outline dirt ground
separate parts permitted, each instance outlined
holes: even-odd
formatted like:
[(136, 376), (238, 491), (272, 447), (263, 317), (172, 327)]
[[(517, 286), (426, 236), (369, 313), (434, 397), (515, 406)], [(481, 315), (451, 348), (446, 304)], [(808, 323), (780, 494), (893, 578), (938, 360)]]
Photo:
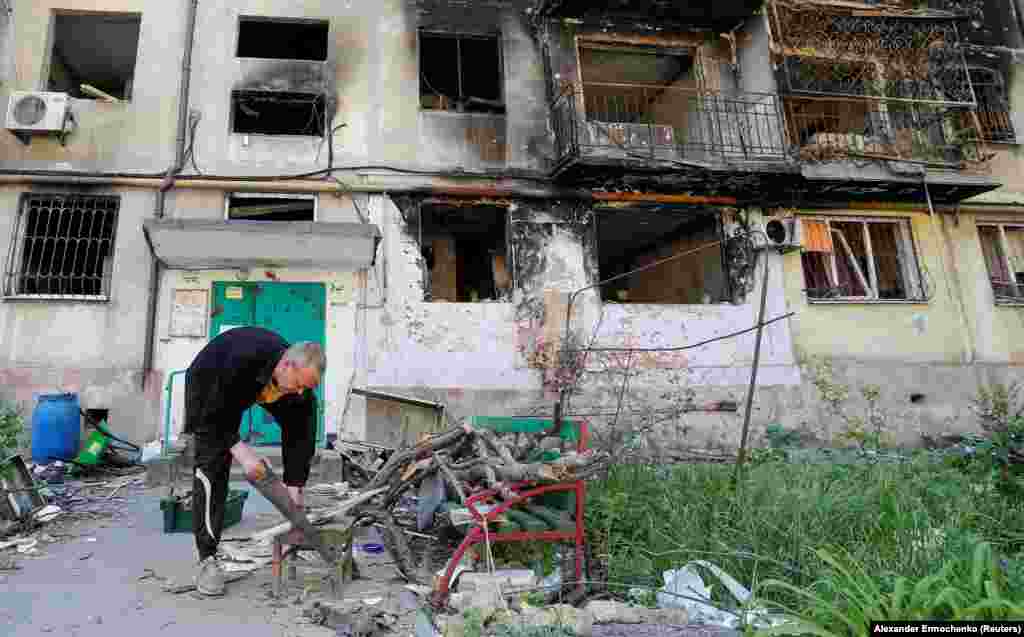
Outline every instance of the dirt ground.
[[(0, 636), (56, 635), (82, 637), (118, 634), (193, 637), (206, 634), (221, 637), (328, 637), (351, 634), (343, 627), (318, 626), (307, 610), (316, 601), (328, 601), (366, 616), (385, 618), (389, 635), (414, 636), (417, 616), (424, 597), (412, 592), (387, 553), (373, 555), (356, 550), (354, 557), (361, 577), (344, 588), (339, 600), (321, 590), (322, 573), (312, 555), (310, 561), (296, 560), (296, 580), (285, 579), (285, 594), (275, 599), (270, 564), (265, 563), (249, 573), (235, 573), (224, 598), (206, 599), (189, 589), (196, 566), (191, 533), (164, 534), (160, 499), (167, 489), (144, 489), (141, 483), (121, 484), (115, 481), (83, 491), (80, 498), (67, 506), (68, 511), (25, 537), (35, 546), (0, 549)], [(241, 523), (226, 530), (222, 542), (252, 551), (256, 545), (237, 541), (282, 520), (269, 503), (246, 484), (231, 485), (250, 491)], [(735, 631), (697, 626), (600, 625), (593, 627), (593, 637), (734, 637)], [(312, 494), (307, 497), (309, 505), (330, 504), (330, 499)], [(266, 548), (251, 553), (266, 562)], [(357, 545), (366, 537), (364, 528), (357, 531)]]

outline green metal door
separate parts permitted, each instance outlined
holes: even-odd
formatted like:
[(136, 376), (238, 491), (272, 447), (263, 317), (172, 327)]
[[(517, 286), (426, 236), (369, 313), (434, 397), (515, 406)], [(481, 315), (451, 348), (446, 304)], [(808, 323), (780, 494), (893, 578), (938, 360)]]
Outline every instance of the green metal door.
[[(326, 293), (324, 285), (319, 283), (237, 282), (214, 282), (213, 287), (214, 299), (211, 323), (211, 337), (237, 326), (257, 326), (273, 330), (291, 343), (304, 340), (316, 342), (325, 348), (325, 321)], [(247, 411), (240, 424), (242, 439), (257, 445), (277, 445), (281, 443), (280, 429), (270, 414), (257, 405)], [(321, 384), (315, 391), (318, 406), (317, 417), (317, 444), (322, 447), (324, 442), (324, 431)]]

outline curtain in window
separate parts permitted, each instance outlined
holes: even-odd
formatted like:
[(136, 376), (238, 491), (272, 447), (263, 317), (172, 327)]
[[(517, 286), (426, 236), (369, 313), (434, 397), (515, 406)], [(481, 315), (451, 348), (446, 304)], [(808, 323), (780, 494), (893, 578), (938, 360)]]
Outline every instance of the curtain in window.
[(901, 267), (898, 226), (891, 223), (868, 223), (868, 227), (876, 272), (879, 298), (884, 299), (903, 299), (908, 297)]
[(978, 231), (982, 249), (989, 276), (998, 292), (1000, 284), (1005, 285), (1010, 279), (1000, 247), (998, 227), (993, 226), (979, 226)]

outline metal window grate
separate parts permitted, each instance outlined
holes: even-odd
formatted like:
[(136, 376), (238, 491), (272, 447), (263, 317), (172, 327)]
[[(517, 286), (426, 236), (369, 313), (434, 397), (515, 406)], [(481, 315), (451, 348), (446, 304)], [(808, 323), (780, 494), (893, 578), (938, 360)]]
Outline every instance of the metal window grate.
[(23, 195), (9, 253), (4, 282), (4, 295), (68, 299), (80, 298), (95, 299), (107, 298), (109, 294), (115, 232), (120, 201), (120, 197), (71, 194), (32, 194)]

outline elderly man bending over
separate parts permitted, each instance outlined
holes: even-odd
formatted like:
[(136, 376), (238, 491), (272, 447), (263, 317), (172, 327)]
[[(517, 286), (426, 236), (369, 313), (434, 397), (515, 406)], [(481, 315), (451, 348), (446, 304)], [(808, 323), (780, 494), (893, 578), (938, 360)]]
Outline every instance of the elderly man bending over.
[(186, 414), (185, 433), (194, 436), (193, 530), (199, 559), (196, 587), (201, 594), (215, 596), (224, 595), (225, 576), (216, 559), (223, 523), (232, 459), (238, 460), (250, 479), (261, 474), (263, 462), (252, 447), (241, 441), (239, 430), (244, 412), (254, 404), (260, 404), (280, 425), (284, 468), (283, 478), (295, 507), (303, 507), (303, 489), (308, 478), (314, 450), (316, 427), (316, 406), (313, 391), (323, 377), (326, 361), (322, 348), (312, 341), (290, 344), (273, 331), (255, 327), (238, 327), (222, 333), (210, 341), (198, 354), (186, 372)]

